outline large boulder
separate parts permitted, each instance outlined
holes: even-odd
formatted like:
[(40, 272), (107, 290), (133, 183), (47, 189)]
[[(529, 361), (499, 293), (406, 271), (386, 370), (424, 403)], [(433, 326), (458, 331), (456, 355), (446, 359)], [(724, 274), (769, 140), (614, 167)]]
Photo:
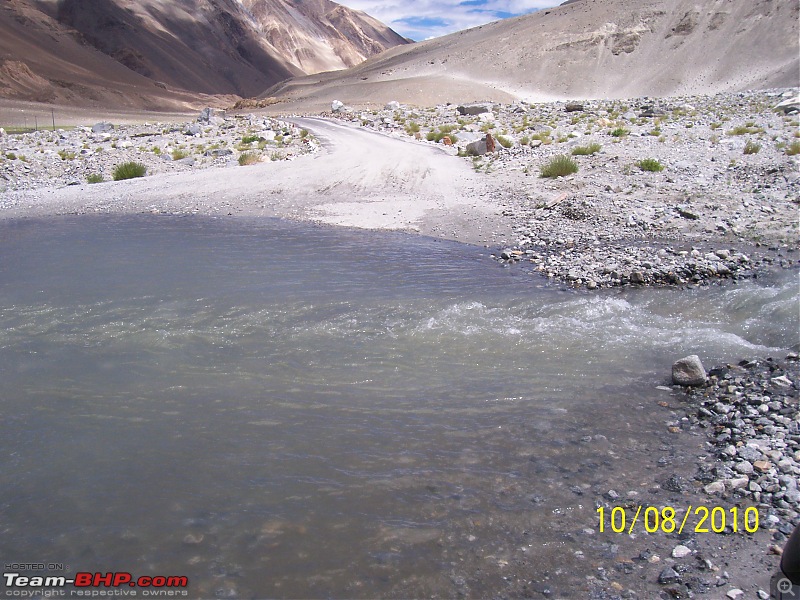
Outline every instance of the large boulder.
[(788, 115), (800, 112), (800, 96), (796, 96), (785, 99), (774, 107), (775, 110), (781, 111)]
[(698, 356), (696, 355), (690, 355), (675, 362), (672, 367), (672, 379), (674, 384), (684, 386), (697, 386), (706, 383), (706, 372)]
[(344, 103), (338, 100), (334, 100), (331, 104), (331, 111), (336, 113), (341, 112), (344, 108)]
[(104, 133), (108, 132), (113, 131), (114, 127), (112, 123), (106, 122), (99, 122), (92, 126), (92, 133)]
[(401, 108), (401, 104), (397, 101), (390, 101), (385, 105), (385, 109), (390, 110), (397, 110)]
[(473, 116), (485, 113), (492, 112), (492, 105), (483, 103), (481, 104), (460, 105), (456, 108), (460, 115), (466, 115)]

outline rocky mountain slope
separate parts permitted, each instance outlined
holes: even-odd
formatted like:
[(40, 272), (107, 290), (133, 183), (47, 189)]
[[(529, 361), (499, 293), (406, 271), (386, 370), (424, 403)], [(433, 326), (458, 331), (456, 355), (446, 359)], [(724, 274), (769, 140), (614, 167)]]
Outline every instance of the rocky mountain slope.
[(353, 104), (394, 100), (424, 105), (451, 101), (528, 99), (615, 98), (707, 93), (799, 85), (800, 63), (798, 49), (798, 1), (790, 0), (575, 0), (560, 6), (389, 51), (346, 72), (294, 79), (267, 91), (266, 95), (284, 97), (318, 109), (334, 98)]
[(0, 9), (0, 96), (24, 100), (71, 103), (79, 99), (102, 104), (133, 103), (143, 107), (153, 103), (163, 106), (168, 98), (187, 93), (254, 96), (275, 83), (295, 75), (349, 67), (386, 48), (408, 41), (363, 13), (347, 9), (329, 1), (298, 2), (282, 0), (7, 0)]

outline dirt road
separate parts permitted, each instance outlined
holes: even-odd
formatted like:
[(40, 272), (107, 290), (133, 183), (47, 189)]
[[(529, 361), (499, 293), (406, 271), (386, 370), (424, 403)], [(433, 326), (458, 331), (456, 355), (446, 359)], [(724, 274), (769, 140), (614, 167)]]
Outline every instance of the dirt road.
[(64, 214), (161, 212), (187, 214), (281, 217), (362, 228), (406, 230), (473, 243), (502, 244), (506, 237), (497, 206), (492, 200), (486, 181), (473, 173), (469, 166), (439, 148), (318, 118), (297, 118), (292, 122), (313, 132), (323, 145), (320, 152), (290, 161), (268, 162), (246, 167), (233, 164), (224, 168), (148, 177), (126, 181), (7, 193), (0, 203), (0, 219)]

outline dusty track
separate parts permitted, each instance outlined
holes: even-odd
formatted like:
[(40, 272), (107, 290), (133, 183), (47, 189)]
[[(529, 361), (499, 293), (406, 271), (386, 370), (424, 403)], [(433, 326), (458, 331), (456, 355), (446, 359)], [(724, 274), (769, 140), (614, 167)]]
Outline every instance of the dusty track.
[(498, 207), (489, 195), (487, 181), (472, 172), (467, 164), (431, 146), (316, 118), (300, 118), (293, 122), (312, 131), (322, 142), (321, 152), (292, 161), (264, 163), (248, 167), (232, 166), (197, 172), (155, 176), (119, 182), (9, 193), (1, 204), (8, 207), (0, 212), (0, 219), (67, 214), (160, 212), (188, 214), (280, 217), (362, 228), (407, 230), (473, 243), (504, 243), (504, 234)]

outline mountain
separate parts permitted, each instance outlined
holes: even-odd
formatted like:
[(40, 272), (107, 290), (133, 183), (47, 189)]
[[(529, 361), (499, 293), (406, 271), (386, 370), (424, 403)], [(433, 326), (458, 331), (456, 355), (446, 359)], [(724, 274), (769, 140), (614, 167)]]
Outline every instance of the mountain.
[(0, 11), (0, 96), (27, 100), (73, 102), (77, 97), (101, 103), (122, 94), (129, 104), (146, 104), (148, 95), (155, 104), (163, 105), (167, 97), (202, 94), (254, 96), (277, 82), (296, 75), (351, 66), (389, 47), (409, 42), (364, 13), (347, 9), (327, 0), (298, 1), (290, 0), (3, 0)]
[(352, 67), (389, 48), (410, 43), (406, 39), (375, 19), (360, 11), (356, 11), (327, 0), (241, 0), (272, 47), (276, 49), (284, 59), (303, 72), (309, 74)]
[(264, 94), (293, 102), (297, 109), (322, 109), (334, 98), (355, 106), (396, 100), (419, 105), (477, 100), (615, 98), (706, 93), (799, 85), (798, 0), (571, 0), (561, 6), (516, 18), (501, 21), (409, 46), (394, 48), (347, 71), (291, 79), (268, 90)]

